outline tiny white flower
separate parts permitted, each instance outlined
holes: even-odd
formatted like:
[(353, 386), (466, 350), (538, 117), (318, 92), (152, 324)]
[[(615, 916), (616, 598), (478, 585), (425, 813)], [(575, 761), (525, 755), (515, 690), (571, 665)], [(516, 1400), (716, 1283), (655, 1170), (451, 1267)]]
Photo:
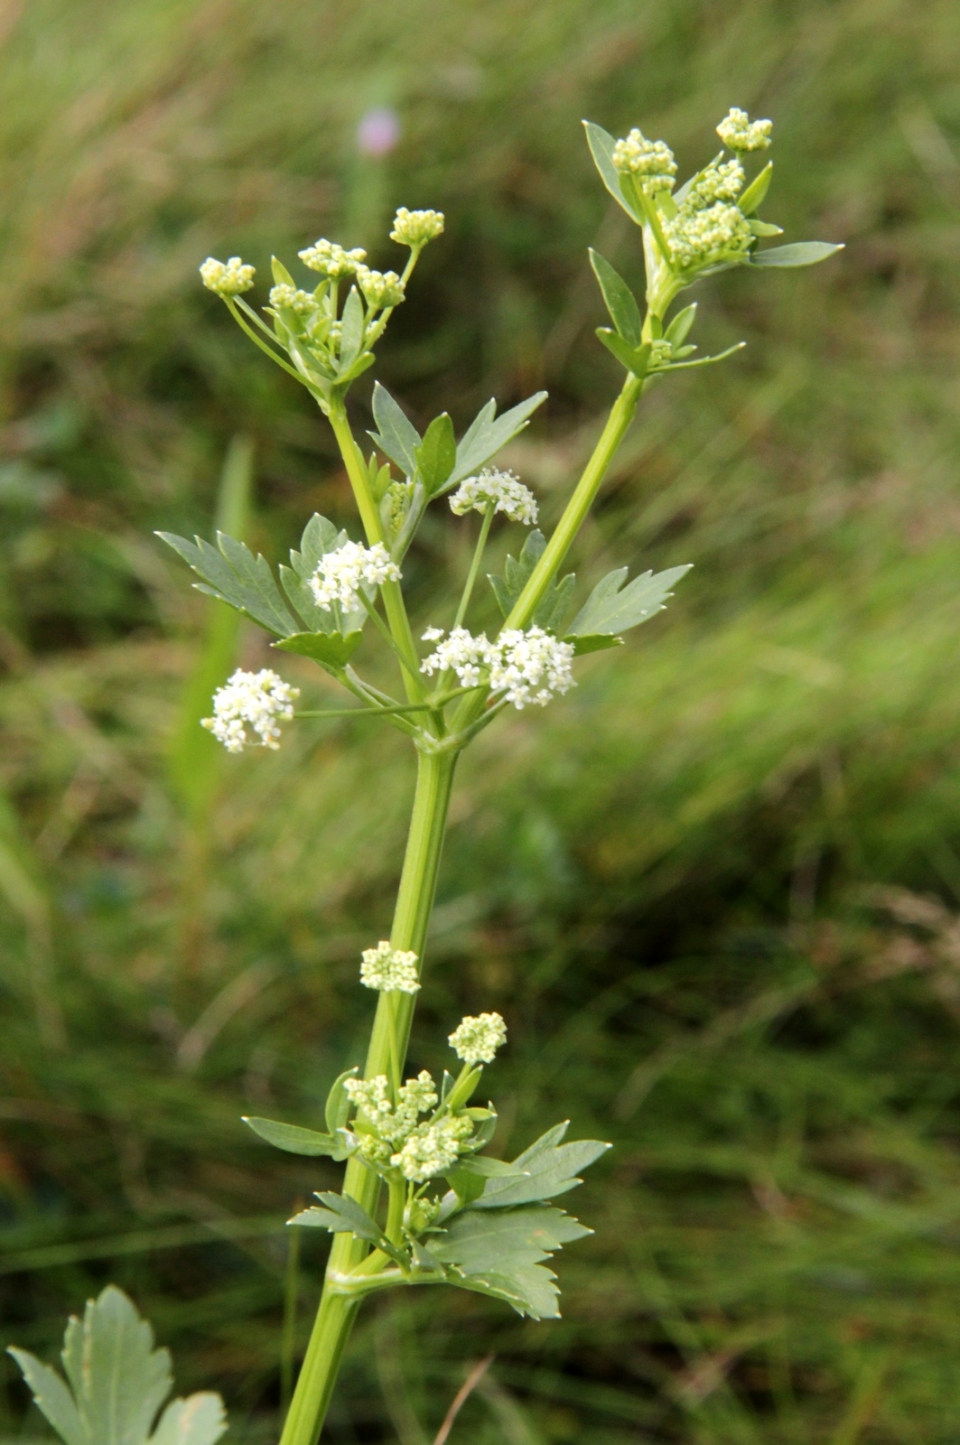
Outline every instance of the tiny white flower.
[(716, 131), (725, 145), (732, 150), (740, 152), (756, 151), (765, 149), (771, 144), (772, 120), (762, 119), (751, 122), (748, 113), (737, 107), (732, 107), (725, 118), (716, 126)]
[(244, 264), (239, 256), (233, 256), (224, 263), (210, 256), (200, 265), (199, 270), (204, 286), (222, 297), (230, 297), (249, 291), (254, 285), (255, 268), (251, 265)]
[(506, 1041), (507, 1031), (505, 1021), (498, 1012), (486, 1012), (476, 1016), (465, 1016), (449, 1038), (449, 1043), (461, 1060), (472, 1065), (492, 1062), (497, 1051)]
[(495, 511), (505, 514), (510, 520), (529, 525), (535, 524), (538, 516), (537, 502), (533, 494), (512, 471), (485, 469), (479, 475), (466, 478), (450, 499), (451, 510), (457, 515), (464, 515), (469, 509), (483, 513), (489, 504), (493, 504)]
[(348, 251), (336, 243), (320, 238), (314, 244), (298, 253), (301, 260), (311, 269), (328, 279), (337, 280), (355, 275), (359, 267), (366, 259), (366, 252), (359, 247)]
[(356, 280), (368, 304), (372, 309), (393, 308), (400, 304), (405, 298), (403, 285), (399, 276), (393, 270), (383, 273), (369, 268), (364, 265), (359, 265), (356, 270)]
[(409, 1079), (398, 1090), (396, 1107), (391, 1103), (389, 1081), (384, 1074), (368, 1080), (347, 1079), (343, 1087), (350, 1098), (381, 1137), (396, 1148), (400, 1146), (418, 1126), (418, 1115), (430, 1112), (439, 1101), (434, 1081), (428, 1071), (424, 1070), (414, 1079)]
[(246, 745), (257, 744), (247, 731), (248, 726), (260, 740), (259, 744), (275, 750), (279, 747), (280, 730), (278, 723), (292, 720), (294, 703), (300, 690), (282, 681), (276, 673), (266, 668), (254, 673), (237, 669), (224, 685), (216, 690), (213, 699), (214, 716), (202, 720), (202, 725), (232, 753), (240, 753)]
[(405, 207), (400, 207), (396, 213), (390, 239), (400, 244), (406, 245), (414, 249), (418, 249), (441, 234), (444, 228), (444, 217), (442, 213), (430, 209), (410, 211)]
[(429, 642), (440, 640), (444, 635), (444, 629), (433, 626), (429, 626), (421, 635), (421, 640)]
[(502, 633), (497, 641), (495, 654), (490, 663), (489, 683), (494, 693), (501, 692), (519, 710), (530, 704), (545, 706), (554, 695), (564, 693), (575, 685), (571, 665), (575, 652), (573, 645), (562, 641), (535, 626), (525, 631), (511, 629)]
[(725, 162), (711, 162), (695, 180), (683, 203), (685, 208), (703, 209), (718, 201), (735, 202), (744, 185), (745, 173), (738, 158)]
[(472, 1131), (472, 1120), (463, 1116), (449, 1116), (432, 1124), (421, 1125), (416, 1132), (410, 1135), (400, 1150), (391, 1157), (391, 1165), (399, 1170), (407, 1180), (420, 1184), (445, 1172), (458, 1158), (461, 1143)]
[(361, 982), (364, 986), (384, 992), (401, 992), (412, 994), (420, 989), (417, 969), (418, 955), (413, 952), (393, 949), (388, 941), (380, 941), (376, 948), (370, 948), (362, 951)]
[(672, 152), (663, 140), (649, 141), (638, 128), (632, 128), (627, 137), (616, 141), (612, 155), (613, 166), (621, 173), (635, 176), (646, 194), (652, 195), (659, 191), (672, 190), (677, 172), (677, 165)]
[(330, 611), (336, 603), (349, 612), (361, 606), (361, 588), (365, 586), (377, 586), (389, 581), (399, 581), (402, 575), (383, 544), (378, 542), (368, 549), (359, 543), (349, 542), (322, 557), (314, 574), (308, 581), (317, 605)]

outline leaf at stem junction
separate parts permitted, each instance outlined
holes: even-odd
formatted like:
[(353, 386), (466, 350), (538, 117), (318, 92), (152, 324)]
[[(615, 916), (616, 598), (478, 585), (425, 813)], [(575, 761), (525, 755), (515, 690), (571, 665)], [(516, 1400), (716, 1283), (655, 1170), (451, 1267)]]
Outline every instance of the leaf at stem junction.
[(569, 629), (569, 639), (617, 635), (648, 620), (664, 609), (666, 601), (672, 594), (671, 589), (690, 569), (689, 565), (669, 569), (657, 574), (647, 570), (624, 587), (629, 571), (625, 566), (610, 572), (597, 584)]
[(217, 533), (218, 549), (197, 536), (193, 542), (173, 534), (158, 532), (158, 536), (174, 549), (204, 581), (195, 585), (198, 590), (225, 602), (277, 636), (284, 637), (298, 631), (298, 626), (284, 604), (268, 564), (262, 555), (254, 556), (245, 545), (221, 532)]
[(633, 350), (640, 346), (642, 322), (639, 309), (633, 293), (617, 272), (602, 255), (590, 247), (589, 258), (606, 306), (618, 334)]
[[(521, 594), (546, 546), (545, 536), (536, 528), (529, 534), (518, 560), (509, 555), (505, 559), (503, 577), (487, 575), (502, 613), (507, 617)], [(558, 632), (566, 615), (575, 581), (575, 574), (570, 573), (558, 582), (552, 581), (532, 618), (532, 623), (548, 631)]]
[(286, 1152), (307, 1157), (328, 1156), (340, 1161), (348, 1156), (349, 1152), (344, 1146), (342, 1139), (306, 1128), (252, 1116), (243, 1116), (243, 1121), (253, 1132), (270, 1144)]
[(341, 334), (339, 354), (338, 380), (345, 381), (359, 355), (364, 327), (364, 315), (363, 306), (356, 288), (352, 286), (343, 310), (341, 321)]
[(335, 632), (310, 633), (306, 632), (296, 633), (273, 644), (279, 650), (309, 657), (334, 674), (342, 671), (362, 641), (362, 631), (356, 630), (345, 635)]
[(842, 244), (812, 241), (793, 243), (756, 252), (751, 256), (749, 264), (755, 267), (797, 268), (819, 263), (844, 248)]
[(420, 435), (397, 403), (381, 384), (376, 382), (373, 395), (373, 412), (378, 431), (368, 433), (381, 451), (399, 466), (408, 478), (414, 477), (417, 469), (416, 449), (422, 444)]
[(627, 370), (642, 380), (646, 377), (652, 348), (649, 343), (635, 347), (630, 345), (617, 333), (607, 328), (597, 328), (596, 335), (601, 342)]
[(468, 476), (475, 473), (488, 462), (511, 440), (528, 425), (531, 415), (547, 397), (547, 392), (541, 391), (497, 417), (496, 402), (492, 399), (483, 407), (462, 437), (457, 447), (456, 464), (441, 491), (446, 492)]
[(94, 1300), (88, 1301), (82, 1322), (72, 1317), (66, 1329), (62, 1358), (68, 1382), (29, 1353), (12, 1347), (9, 1352), (20, 1367), (36, 1403), (66, 1445), (214, 1445), (227, 1428), (220, 1396), (206, 1392), (168, 1403), (154, 1433), (150, 1429), (173, 1384), (168, 1350), (154, 1348), (153, 1331), (124, 1293), (111, 1284)]
[(766, 163), (766, 165), (746, 188), (741, 195), (738, 202), (739, 209), (747, 217), (754, 215), (765, 198), (773, 177), (773, 161)]
[(450, 476), (456, 463), (457, 449), (452, 421), (447, 413), (443, 413), (432, 421), (425, 432), (422, 444), (414, 450), (420, 477), (429, 496), (438, 493)]
[(515, 1179), (506, 1178), (489, 1180), (482, 1196), (471, 1208), (484, 1210), (508, 1207), (547, 1200), (576, 1187), (582, 1182), (577, 1173), (591, 1164), (610, 1148), (609, 1144), (594, 1140), (585, 1140), (562, 1143), (568, 1124), (563, 1122), (548, 1131), (513, 1162), (516, 1167), (523, 1170), (526, 1177)]
[(325, 1105), (325, 1121), (329, 1132), (333, 1134), (347, 1124), (351, 1107), (351, 1099), (345, 1088), (346, 1080), (356, 1077), (359, 1070), (357, 1065), (339, 1074), (331, 1087)]
[(621, 177), (613, 162), (614, 138), (600, 126), (584, 119), (583, 123), (589, 148), (596, 167), (607, 190), (635, 223), (642, 225), (645, 219), (634, 207), (625, 195), (621, 185)]
[(447, 1276), (448, 1282), (506, 1300), (518, 1313), (538, 1319), (559, 1317), (558, 1290), (553, 1272), (541, 1264), (564, 1245), (592, 1232), (558, 1208), (540, 1207), (510, 1209), (496, 1215), (480, 1215), (470, 1209), (455, 1217), (444, 1233), (430, 1237), (429, 1250), (431, 1258), (452, 1267), (461, 1278)]

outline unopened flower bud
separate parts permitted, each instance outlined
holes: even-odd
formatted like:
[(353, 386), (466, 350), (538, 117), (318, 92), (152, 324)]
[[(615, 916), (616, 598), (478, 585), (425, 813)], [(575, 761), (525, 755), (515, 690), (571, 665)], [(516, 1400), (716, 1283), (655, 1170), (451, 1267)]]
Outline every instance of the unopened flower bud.
[(231, 297), (249, 291), (254, 285), (255, 268), (251, 265), (244, 264), (239, 256), (233, 256), (224, 263), (210, 256), (198, 267), (204, 286), (222, 297)]

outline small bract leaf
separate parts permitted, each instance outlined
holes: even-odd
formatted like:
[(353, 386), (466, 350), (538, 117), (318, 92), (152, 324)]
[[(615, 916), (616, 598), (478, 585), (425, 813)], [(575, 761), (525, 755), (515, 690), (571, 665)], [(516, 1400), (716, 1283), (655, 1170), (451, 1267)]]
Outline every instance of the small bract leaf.
[(347, 1080), (356, 1077), (359, 1070), (357, 1065), (339, 1074), (330, 1089), (325, 1106), (325, 1122), (330, 1133), (334, 1134), (347, 1124), (351, 1106), (351, 1100), (344, 1086)]
[(345, 636), (337, 632), (325, 633), (296, 633), (273, 644), (276, 649), (309, 657), (334, 674), (341, 672), (362, 641), (362, 632), (354, 631)]
[(495, 456), (508, 442), (528, 425), (531, 415), (547, 397), (547, 392), (541, 391), (510, 409), (498, 418), (496, 414), (496, 402), (492, 399), (482, 408), (458, 444), (455, 467), (443, 488), (444, 493), (466, 477), (475, 473)]
[(648, 344), (635, 348), (624, 341), (621, 336), (607, 328), (597, 328), (596, 334), (600, 340), (624, 367), (638, 378), (643, 379), (647, 373), (652, 346)]
[(677, 313), (668, 326), (663, 338), (671, 343), (674, 348), (680, 347), (686, 339), (696, 318), (697, 303), (692, 303)]
[(738, 204), (739, 208), (744, 215), (749, 217), (757, 211), (765, 198), (772, 179), (773, 169), (773, 163), (769, 162), (746, 188), (740, 196)]
[(644, 219), (633, 207), (626, 198), (621, 188), (621, 177), (613, 163), (614, 138), (601, 127), (584, 119), (583, 123), (589, 148), (597, 169), (606, 188), (618, 203), (636, 223), (642, 224)]
[(457, 457), (457, 448), (452, 421), (447, 413), (443, 413), (430, 423), (421, 445), (414, 450), (420, 475), (429, 496), (437, 493), (453, 472)]
[(351, 287), (341, 318), (341, 336), (339, 354), (338, 380), (344, 381), (357, 358), (359, 354), (363, 336), (364, 324), (364, 313), (359, 294), (355, 287)]
[(641, 318), (636, 300), (631, 290), (611, 265), (597, 252), (590, 247), (589, 254), (591, 265), (599, 285), (610, 316), (618, 333), (631, 348), (637, 348), (641, 341)]
[(330, 1135), (302, 1127), (252, 1116), (243, 1116), (243, 1122), (260, 1137), (272, 1145), (286, 1152), (308, 1157), (333, 1156), (343, 1152), (339, 1141)]
[(405, 476), (412, 478), (417, 470), (416, 449), (422, 444), (420, 435), (397, 403), (381, 384), (375, 383), (372, 403), (374, 418), (379, 431), (368, 433), (382, 452), (401, 468)]
[(828, 258), (844, 248), (842, 244), (814, 241), (794, 243), (757, 252), (751, 257), (750, 264), (756, 267), (771, 267), (794, 268), (816, 264)]

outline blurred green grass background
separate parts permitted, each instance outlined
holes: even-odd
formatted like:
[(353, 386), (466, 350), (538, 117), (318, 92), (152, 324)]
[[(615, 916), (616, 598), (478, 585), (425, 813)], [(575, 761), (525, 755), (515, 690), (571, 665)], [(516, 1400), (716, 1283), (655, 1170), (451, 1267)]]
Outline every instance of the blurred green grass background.
[[(492, 392), (504, 405), (545, 385), (551, 400), (507, 457), (555, 513), (619, 380), (591, 332), (603, 317), (584, 254), (591, 243), (641, 285), (637, 240), (596, 181), (579, 117), (668, 137), (688, 171), (713, 153), (712, 127), (731, 103), (774, 118), (776, 179), (767, 209), (788, 235), (846, 241), (843, 257), (809, 273), (726, 277), (703, 288), (697, 339), (704, 350), (746, 337), (743, 356), (652, 391), (575, 557), (584, 584), (611, 566), (697, 565), (667, 613), (620, 653), (583, 664), (578, 690), (539, 718), (517, 717), (484, 737), (460, 773), (412, 1062), (442, 1067), (441, 1040), (462, 1009), (501, 1008), (512, 1039), (495, 1081), (504, 1150), (561, 1116), (617, 1145), (576, 1201), (597, 1235), (561, 1260), (565, 1320), (535, 1327), (467, 1295), (416, 1293), (361, 1318), (329, 1427), (330, 1440), (428, 1445), (470, 1361), (495, 1348), (498, 1360), (451, 1436), (487, 1445), (954, 1442), (960, 1413), (960, 1051), (960, 676), (959, 313), (960, 293), (960, 10), (943, 0), (602, 0), (398, 0), (390, 6), (281, 0), (7, 0), (0, 8), (0, 299), (0, 1001), (0, 1315), (3, 1338), (52, 1356), (66, 1315), (109, 1278), (127, 1288), (176, 1354), (179, 1388), (220, 1387), (239, 1443), (275, 1440), (284, 1376), (279, 1338), (285, 1297), (296, 1297), (299, 1348), (312, 1316), (324, 1251), (308, 1239), (294, 1278), (281, 1220), (336, 1172), (268, 1153), (238, 1122), (247, 1109), (310, 1123), (333, 1075), (359, 1057), (370, 1009), (354, 985), (358, 951), (387, 927), (412, 779), (405, 747), (365, 723), (303, 724), (276, 757), (222, 758), (193, 719), (231, 662), (268, 663), (262, 637), (209, 610), (150, 536), (155, 527), (210, 533), (219, 505), (276, 562), (314, 509), (349, 520), (349, 488), (310, 401), (250, 347), (196, 280), (200, 259), (239, 252), (261, 266), (327, 233), (389, 265), (388, 222), (396, 204), (443, 208), (448, 222), (381, 348), (377, 374), (420, 421), (447, 407), (461, 427)], [(437, 515), (410, 566), (417, 620), (437, 620), (448, 600), (435, 578), (464, 571), (463, 528)], [(0, 1387), (0, 1437), (43, 1437), (9, 1362)], [(358, 149), (357, 123), (383, 106), (399, 117), (399, 144), (379, 158)], [(282, 669), (315, 700), (331, 695), (323, 680), (291, 658)]]

